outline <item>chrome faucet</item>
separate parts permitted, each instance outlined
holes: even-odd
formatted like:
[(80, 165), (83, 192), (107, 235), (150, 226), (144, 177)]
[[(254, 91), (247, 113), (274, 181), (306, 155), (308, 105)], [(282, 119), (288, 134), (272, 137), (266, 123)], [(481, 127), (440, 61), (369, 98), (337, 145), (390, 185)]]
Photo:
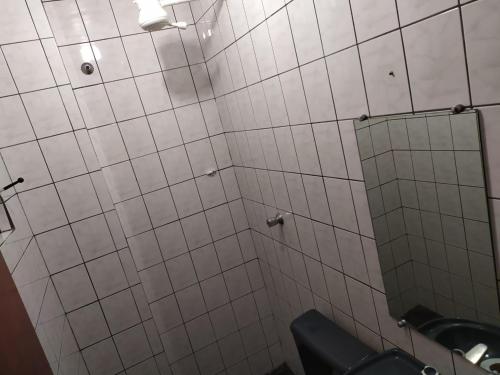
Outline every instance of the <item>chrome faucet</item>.
[(284, 219), (282, 214), (278, 213), (277, 213), (275, 217), (267, 219), (265, 223), (269, 226), (267, 227), (273, 227), (279, 224), (282, 225), (284, 224)]
[(484, 344), (481, 343), (476, 345), (463, 355), (465, 359), (474, 364), (478, 364), (478, 363), (484, 355), (488, 349), (488, 347)]

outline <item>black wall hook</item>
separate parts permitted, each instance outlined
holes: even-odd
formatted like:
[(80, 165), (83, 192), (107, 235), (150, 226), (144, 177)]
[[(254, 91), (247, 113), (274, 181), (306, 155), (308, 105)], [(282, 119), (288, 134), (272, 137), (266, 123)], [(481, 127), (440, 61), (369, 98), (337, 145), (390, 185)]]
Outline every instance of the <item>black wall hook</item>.
[(15, 181), (10, 184), (6, 185), (3, 189), (3, 191), (5, 191), (11, 188), (20, 183), (22, 183), (24, 182), (24, 178), (21, 177), (19, 178)]

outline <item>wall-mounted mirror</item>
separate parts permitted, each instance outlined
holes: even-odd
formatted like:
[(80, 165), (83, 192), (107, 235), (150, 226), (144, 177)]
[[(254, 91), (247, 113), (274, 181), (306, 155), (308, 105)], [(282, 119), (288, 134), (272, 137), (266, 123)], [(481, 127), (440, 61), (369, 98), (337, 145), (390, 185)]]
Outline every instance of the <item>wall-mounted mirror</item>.
[(392, 316), (403, 325), (407, 324), (493, 373), (500, 370), (500, 327), (500, 313), (495, 262), (490, 226), (478, 113), (474, 110), (457, 114), (439, 112), (366, 119), (355, 123), (356, 132), (372, 220), (389, 308)]

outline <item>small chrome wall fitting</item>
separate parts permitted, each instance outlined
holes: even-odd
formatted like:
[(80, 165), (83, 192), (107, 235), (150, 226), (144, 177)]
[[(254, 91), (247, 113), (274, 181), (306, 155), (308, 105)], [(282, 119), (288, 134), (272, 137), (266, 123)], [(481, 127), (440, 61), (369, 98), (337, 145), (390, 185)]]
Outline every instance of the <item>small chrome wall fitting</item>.
[(282, 214), (278, 213), (277, 213), (275, 217), (267, 219), (265, 223), (269, 226), (267, 227), (273, 227), (279, 224), (282, 225), (284, 224), (284, 219)]
[(458, 114), (463, 112), (467, 108), (464, 105), (460, 104), (458, 104), (451, 108), (452, 113), (454, 114)]

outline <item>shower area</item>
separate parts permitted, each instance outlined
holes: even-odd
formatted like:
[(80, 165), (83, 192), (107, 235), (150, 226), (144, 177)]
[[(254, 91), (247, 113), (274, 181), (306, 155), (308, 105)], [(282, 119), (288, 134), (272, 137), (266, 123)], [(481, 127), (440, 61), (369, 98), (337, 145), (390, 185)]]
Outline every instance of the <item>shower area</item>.
[[(363, 115), (373, 116), (448, 108), (453, 104), (485, 105), (485, 125), (491, 143), (500, 138), (495, 120), (500, 114), (500, 83), (496, 77), (487, 84), (479, 61), (483, 41), (477, 19), (500, 10), (495, 0), (476, 0), (467, 6), (453, 1), (420, 1), (302, 0), (218, 0), (166, 1), (161, 22), (146, 26), (144, 7), (131, 0), (1, 0), (0, 31), (0, 251), (23, 304), (48, 366), (31, 373), (62, 375), (262, 375), (291, 371), (297, 375), (304, 373), (289, 326), (295, 318), (313, 308), (376, 351), (397, 347), (440, 367), (443, 374), (474, 374), (476, 370), (408, 329), (400, 329), (389, 314), (373, 230), (353, 119)], [(498, 212), (500, 170), (490, 165), (491, 204)], [(431, 46), (439, 61), (426, 61), (428, 30), (444, 36)], [(470, 59), (466, 75), (463, 39), (480, 42), (468, 44)], [(491, 147), (486, 157), (492, 160), (498, 152)], [(484, 25), (500, 33), (493, 20)], [(498, 74), (498, 65), (487, 74)], [(0, 355), (0, 366), (8, 362)]]

